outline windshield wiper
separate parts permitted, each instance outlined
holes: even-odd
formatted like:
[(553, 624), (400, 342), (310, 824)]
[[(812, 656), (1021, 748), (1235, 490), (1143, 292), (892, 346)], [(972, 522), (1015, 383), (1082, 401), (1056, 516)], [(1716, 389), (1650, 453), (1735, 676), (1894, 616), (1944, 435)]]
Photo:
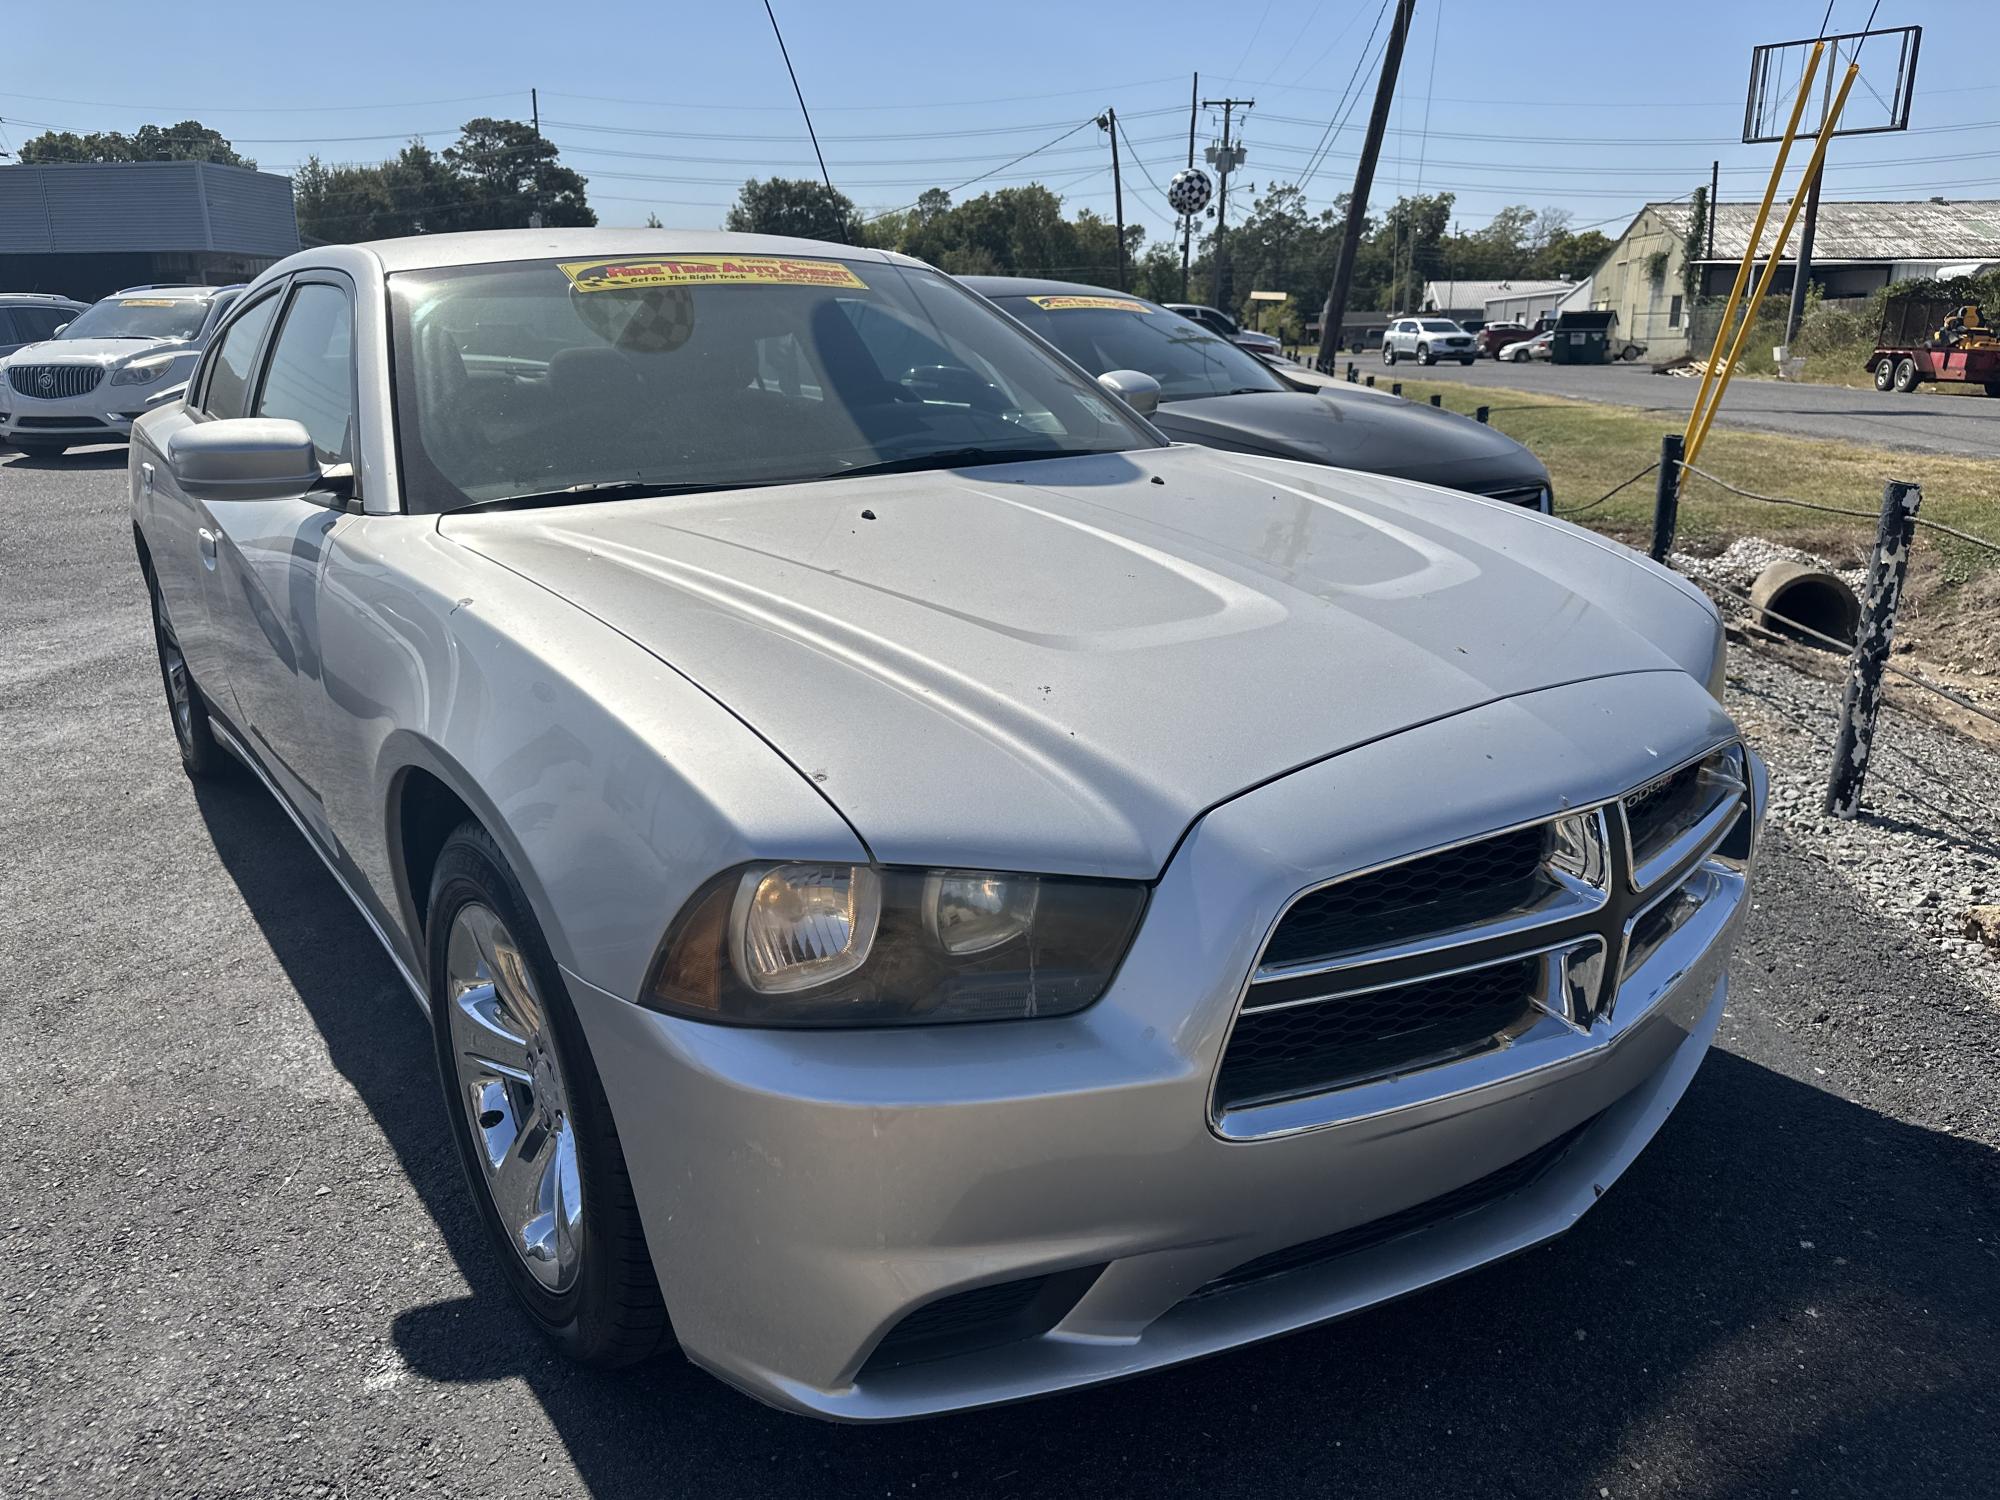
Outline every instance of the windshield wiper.
[(656, 498), (742, 489), (780, 481), (753, 481), (666, 483), (647, 481), (606, 481), (581, 483), (561, 488), (501, 497), (454, 508), (454, 513), (501, 511), (618, 500)]
[(1058, 457), (1076, 456), (1079, 451), (1056, 448), (1005, 448), (964, 447), (913, 455), (850, 467), (818, 476), (823, 479), (836, 479), (979, 465), (1029, 461)]

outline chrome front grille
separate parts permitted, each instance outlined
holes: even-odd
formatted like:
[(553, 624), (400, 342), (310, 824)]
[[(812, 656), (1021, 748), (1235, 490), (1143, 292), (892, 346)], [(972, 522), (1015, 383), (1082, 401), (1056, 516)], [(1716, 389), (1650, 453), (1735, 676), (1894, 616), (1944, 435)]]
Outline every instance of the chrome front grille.
[(96, 389), (103, 377), (103, 367), (95, 364), (62, 363), (10, 365), (7, 371), (9, 382), (15, 392), (28, 397), (40, 399), (63, 399), (85, 395)]
[(1694, 928), (1715, 897), (1740, 891), (1751, 814), (1744, 752), (1732, 742), (1697, 757), (1609, 803), (1499, 831), (1338, 878), (1296, 896), (1268, 940), (1225, 1047), (1213, 1089), (1213, 1116), (1374, 1084), (1504, 1049), (1546, 1025), (1581, 1038), (1639, 1017), (1668, 985), (1652, 972), (1654, 957)]

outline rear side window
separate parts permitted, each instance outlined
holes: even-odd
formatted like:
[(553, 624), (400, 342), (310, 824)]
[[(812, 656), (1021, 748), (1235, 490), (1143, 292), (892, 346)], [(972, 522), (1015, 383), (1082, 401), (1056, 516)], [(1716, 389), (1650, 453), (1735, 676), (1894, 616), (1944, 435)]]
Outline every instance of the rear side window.
[(22, 308), (14, 310), (23, 338), (39, 340), (52, 337), (58, 328), (73, 320), (76, 314), (68, 309), (54, 308)]
[(272, 349), (254, 415), (297, 420), (306, 428), (323, 463), (351, 463), (354, 398), (352, 371), (352, 314), (346, 294), (331, 284), (311, 282), (298, 286)]
[(0, 308), (0, 345), (26, 342), (37, 336), (26, 328), (25, 316), (5, 308)]
[(255, 304), (223, 331), (213, 350), (201, 408), (213, 418), (236, 418), (245, 415), (252, 371), (259, 346), (276, 310), (278, 298), (273, 294)]

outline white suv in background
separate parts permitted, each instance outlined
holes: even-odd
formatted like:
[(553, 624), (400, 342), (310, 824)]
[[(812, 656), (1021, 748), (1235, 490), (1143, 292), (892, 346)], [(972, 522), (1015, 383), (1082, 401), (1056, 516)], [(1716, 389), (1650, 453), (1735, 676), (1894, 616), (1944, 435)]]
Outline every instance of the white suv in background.
[(1415, 357), (1422, 365), (1434, 365), (1439, 359), (1454, 358), (1469, 366), (1478, 358), (1475, 337), (1454, 321), (1436, 317), (1406, 317), (1395, 320), (1384, 335), (1382, 348), (1384, 364), (1393, 366), (1401, 356)]
[(160, 404), (179, 398), (207, 340), (242, 287), (135, 286), (108, 297), (76, 315), (52, 340), (24, 345), (0, 361), (0, 440), (29, 456), (52, 457), (75, 445), (127, 440), (132, 421)]

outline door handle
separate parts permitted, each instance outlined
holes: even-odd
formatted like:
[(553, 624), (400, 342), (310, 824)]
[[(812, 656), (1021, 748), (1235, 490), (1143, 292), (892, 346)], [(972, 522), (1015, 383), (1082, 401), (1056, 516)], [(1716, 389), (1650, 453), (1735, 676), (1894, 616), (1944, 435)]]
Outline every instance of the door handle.
[(145, 491), (149, 496), (154, 486), (155, 472), (153, 464), (149, 462), (142, 462), (141, 468), (143, 487)]
[(217, 550), (218, 538), (216, 533), (204, 527), (197, 532), (203, 565), (212, 571), (217, 565)]

